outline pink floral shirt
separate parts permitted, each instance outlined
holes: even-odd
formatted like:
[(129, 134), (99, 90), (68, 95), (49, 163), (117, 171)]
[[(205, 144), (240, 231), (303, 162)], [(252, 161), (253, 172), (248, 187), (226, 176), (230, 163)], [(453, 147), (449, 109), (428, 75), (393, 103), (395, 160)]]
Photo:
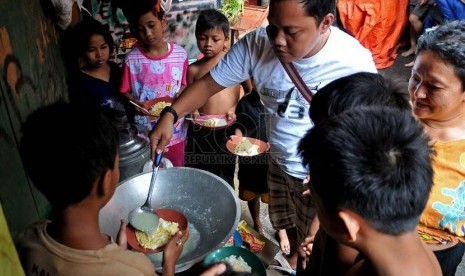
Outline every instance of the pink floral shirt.
[[(186, 76), (188, 64), (187, 53), (181, 46), (173, 43), (168, 43), (169, 50), (165, 55), (157, 57), (149, 57), (137, 46), (126, 55), (123, 67), (123, 73), (120, 91), (123, 93), (130, 93), (141, 102), (145, 102), (151, 99), (162, 97), (170, 97), (174, 99), (180, 91), (181, 85), (187, 86)], [(182, 117), (175, 126), (173, 137), (169, 145), (173, 145), (185, 140), (186, 134), (186, 129)], [(148, 129), (153, 127), (148, 116), (143, 116), (135, 115), (135, 123)]]

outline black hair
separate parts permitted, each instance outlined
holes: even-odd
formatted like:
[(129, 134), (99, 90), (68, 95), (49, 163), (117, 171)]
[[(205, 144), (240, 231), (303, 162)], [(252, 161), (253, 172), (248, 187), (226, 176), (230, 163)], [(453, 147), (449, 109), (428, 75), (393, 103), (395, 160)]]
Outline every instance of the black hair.
[(160, 1), (156, 0), (138, 0), (134, 5), (130, 6), (127, 10), (127, 14), (125, 14), (128, 20), (132, 34), (138, 39), (138, 23), (141, 16), (150, 12), (160, 20), (164, 19), (165, 12), (161, 6)]
[(312, 190), (321, 200), (325, 213), (334, 214), (343, 208), (352, 210), (364, 218), (371, 227), (383, 233), (394, 235), (415, 229), (429, 196), (433, 180), (433, 172), (431, 164), (432, 151), (429, 145), (429, 139), (425, 134), (423, 128), (410, 112), (392, 108), (378, 106), (352, 109), (330, 118), (312, 128), (300, 142), (299, 147), (304, 163), (309, 166)]
[(407, 110), (411, 109), (408, 92), (401, 88), (399, 84), (385, 78), (380, 74), (364, 72), (360, 72), (337, 79), (326, 85), (315, 94), (312, 100), (312, 104), (310, 110), (310, 117), (315, 124), (317, 124), (328, 118), (338, 114), (346, 110), (362, 106), (385, 106)]
[(300, 0), (300, 2), (304, 4), (304, 8), (307, 14), (308, 15), (317, 19), (317, 24), (320, 24), (323, 20), (326, 15), (330, 13), (335, 14), (336, 6), (336, 1), (334, 0), (323, 0), (325, 1), (317, 0)]
[[(334, 0), (297, 0), (298, 2), (303, 4), (304, 6), (305, 12), (308, 16), (313, 17), (317, 20), (317, 25), (319, 25), (323, 20), (326, 15), (330, 13), (335, 14), (336, 10), (336, 1)], [(270, 5), (274, 2), (281, 1), (288, 1), (286, 0), (271, 0)]]
[(112, 54), (115, 47), (115, 45), (109, 29), (108, 25), (104, 25), (96, 20), (92, 19), (87, 19), (78, 23), (72, 28), (72, 32), (73, 36), (72, 38), (74, 46), (76, 50), (76, 54), (80, 57), (84, 55), (88, 48), (89, 42), (90, 37), (95, 34), (102, 35), (105, 41), (108, 45), (110, 49), (110, 55)]
[(453, 65), (454, 71), (461, 81), (462, 85), (462, 88), (465, 88), (465, 21), (452, 21), (440, 25), (434, 30), (425, 32), (418, 40), (416, 51), (416, 55), (417, 55), (424, 51), (430, 51), (436, 54), (441, 59), (447, 63)]
[(115, 168), (115, 161), (118, 151), (119, 139), (118, 132), (111, 115), (95, 109), (88, 109), (84, 110), (79, 106), (62, 102), (58, 102), (49, 106), (41, 108), (30, 115), (22, 126), (23, 136), (20, 145), (20, 151), (25, 168), (30, 178), (39, 191), (49, 200), (53, 208), (59, 210), (80, 202), (89, 195), (95, 181), (109, 169)]
[(220, 11), (212, 9), (206, 9), (208, 10), (203, 10), (199, 13), (196, 24), (195, 32), (195, 36), (197, 37), (207, 30), (214, 29), (218, 28), (222, 30), (225, 36), (225, 38), (229, 38), (230, 28), (229, 23), (225, 15), (220, 12)]

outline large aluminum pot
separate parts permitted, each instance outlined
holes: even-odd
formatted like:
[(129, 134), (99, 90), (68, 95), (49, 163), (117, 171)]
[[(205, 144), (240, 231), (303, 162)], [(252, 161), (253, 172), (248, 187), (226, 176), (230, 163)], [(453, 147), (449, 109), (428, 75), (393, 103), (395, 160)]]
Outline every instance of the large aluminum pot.
[[(189, 224), (189, 238), (184, 247), (183, 252), (176, 266), (176, 272), (184, 271), (203, 259), (212, 250), (222, 246), (231, 237), (239, 222), (241, 213), (239, 200), (235, 192), (226, 181), (213, 174), (199, 169), (179, 167), (159, 169), (151, 204), (153, 208), (168, 208), (180, 211), (187, 217)], [(100, 212), (100, 225), (103, 231), (115, 238), (120, 224), (120, 219), (127, 220), (128, 214), (131, 210), (144, 204), (147, 196), (151, 176), (150, 172), (137, 175), (130, 179), (121, 183), (117, 188), (114, 196)], [(147, 254), (157, 269), (161, 268), (161, 261), (162, 253)]]

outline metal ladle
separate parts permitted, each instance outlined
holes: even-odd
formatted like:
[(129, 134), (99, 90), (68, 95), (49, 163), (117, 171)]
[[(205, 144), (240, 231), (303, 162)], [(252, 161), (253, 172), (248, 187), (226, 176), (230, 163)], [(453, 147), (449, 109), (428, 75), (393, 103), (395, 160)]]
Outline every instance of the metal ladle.
[(161, 154), (156, 154), (154, 162), (153, 171), (146, 201), (142, 206), (134, 209), (129, 213), (129, 223), (136, 229), (148, 233), (155, 231), (158, 226), (159, 222), (159, 217), (154, 211), (150, 204), (153, 190), (155, 185), (159, 167), (160, 163), (162, 159), (163, 153), (159, 153)]

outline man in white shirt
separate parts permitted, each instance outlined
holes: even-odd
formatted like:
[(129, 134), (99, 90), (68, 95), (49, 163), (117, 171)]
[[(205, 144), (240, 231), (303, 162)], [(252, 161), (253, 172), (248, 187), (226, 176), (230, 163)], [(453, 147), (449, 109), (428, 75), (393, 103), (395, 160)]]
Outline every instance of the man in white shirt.
[[(173, 133), (173, 122), (178, 115), (182, 116), (202, 106), (210, 96), (225, 88), (252, 78), (265, 108), (270, 149), (271, 161), (268, 178), (270, 197), (269, 213), (272, 224), (279, 234), (281, 248), (284, 252), (290, 248), (293, 255), (289, 260), (292, 267), (296, 266), (297, 248), (307, 234), (315, 212), (310, 199), (303, 197), (302, 193), (307, 187), (302, 183), (308, 172), (297, 153), (298, 142), (312, 125), (309, 115), (310, 104), (302, 96), (286, 73), (279, 61), (292, 62), (311, 91), (315, 93), (322, 87), (333, 80), (360, 71), (377, 72), (370, 52), (366, 49), (354, 38), (331, 26), (334, 20), (335, 1), (305, 0), (270, 0), (268, 26), (269, 39), (264, 27), (248, 34), (236, 43), (221, 61), (203, 78), (189, 86), (172, 106), (166, 109), (156, 126), (150, 134), (152, 153), (163, 150)], [(297, 241), (290, 244), (285, 230), (297, 227)]]

